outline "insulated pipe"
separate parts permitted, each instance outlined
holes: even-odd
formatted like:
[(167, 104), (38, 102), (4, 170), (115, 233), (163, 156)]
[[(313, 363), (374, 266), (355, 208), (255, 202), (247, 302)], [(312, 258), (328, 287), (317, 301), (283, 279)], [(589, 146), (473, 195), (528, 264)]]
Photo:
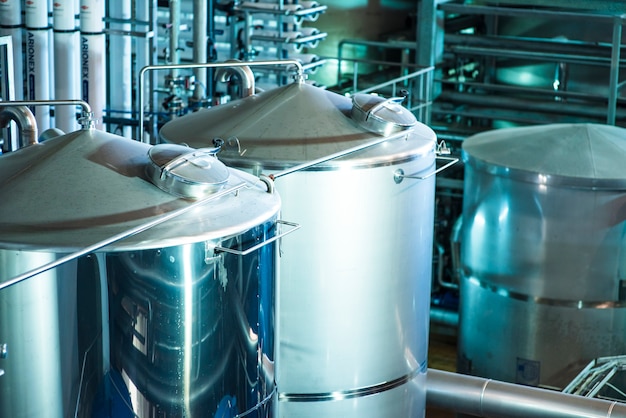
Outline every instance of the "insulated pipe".
[[(80, 97), (80, 87), (78, 73), (78, 56), (79, 34), (76, 27), (75, 16), (75, 6), (76, 0), (54, 0), (53, 5), (53, 27), (54, 49), (54, 68), (55, 74), (54, 87), (55, 99), (74, 99)], [(75, 108), (64, 106), (55, 109), (55, 126), (65, 132), (74, 132), (77, 128)]]
[(427, 405), (480, 417), (499, 418), (604, 418), (626, 417), (626, 404), (616, 402), (584, 397), (533, 387), (524, 386), (433, 369), (428, 369), (426, 389), (427, 394)]
[[(46, 100), (50, 99), (50, 58), (49, 54), (50, 44), (50, 33), (48, 21), (48, 1), (31, 1), (26, 3), (25, 8), (26, 44), (26, 69), (25, 73), (27, 77), (26, 84), (27, 98), (31, 100)], [(50, 112), (48, 107), (44, 106), (33, 111), (37, 121), (38, 129), (47, 129), (51, 127)]]
[(103, 112), (106, 107), (105, 53), (105, 39), (103, 18), (105, 14), (104, 10), (104, 0), (80, 0), (80, 19), (81, 45), (80, 64), (82, 91), (82, 99), (93, 106), (97, 129), (102, 129)]
[(24, 81), (22, 77), (23, 73), (23, 45), (22, 47), (23, 38), (22, 34), (23, 28), (21, 13), (21, 0), (8, 0), (4, 1), (0, 1), (0, 35), (7, 35), (12, 37), (14, 78), (12, 79), (16, 81), (15, 95), (14, 99), (21, 100), (24, 98)]
[(37, 122), (35, 117), (28, 107), (23, 106), (12, 105), (0, 109), (0, 128), (6, 128), (12, 120), (17, 123), (19, 129), (21, 141), (21, 147), (38, 143), (37, 139), (38, 135)]
[[(109, 69), (108, 73), (109, 79), (109, 85), (114, 87), (109, 89), (109, 116), (113, 118), (122, 118), (129, 117), (132, 111), (132, 102), (131, 39), (129, 33), (131, 30), (130, 20), (132, 16), (131, 13), (131, 2), (124, 0), (110, 0), (108, 6), (110, 22), (109, 43), (109, 50), (115, 52), (115, 59), (108, 61)], [(114, 132), (128, 138), (132, 137), (132, 129), (127, 123)]]

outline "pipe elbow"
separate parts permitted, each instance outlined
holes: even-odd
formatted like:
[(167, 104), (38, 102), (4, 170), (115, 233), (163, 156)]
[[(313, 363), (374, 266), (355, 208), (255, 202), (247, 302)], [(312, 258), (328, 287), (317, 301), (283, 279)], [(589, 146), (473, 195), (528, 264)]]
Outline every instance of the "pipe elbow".
[(4, 128), (8, 127), (9, 123), (12, 121), (16, 122), (20, 131), (22, 146), (35, 144), (38, 143), (38, 132), (37, 123), (35, 117), (31, 111), (27, 106), (8, 106), (0, 109), (0, 127)]
[[(232, 67), (223, 67), (217, 68), (215, 75), (215, 79), (220, 82), (228, 82), (235, 76), (239, 86), (239, 94), (241, 99), (253, 95), (255, 91), (255, 82), (254, 75), (249, 66), (234, 66)], [(239, 60), (229, 60), (225, 62), (239, 63)]]

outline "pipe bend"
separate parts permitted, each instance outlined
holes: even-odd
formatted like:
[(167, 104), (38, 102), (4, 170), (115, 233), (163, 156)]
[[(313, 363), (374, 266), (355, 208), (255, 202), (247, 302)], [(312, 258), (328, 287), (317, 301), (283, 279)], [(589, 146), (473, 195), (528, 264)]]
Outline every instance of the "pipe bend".
[(0, 109), (0, 127), (5, 128), (8, 126), (11, 121), (15, 121), (20, 129), (20, 135), (22, 143), (21, 146), (31, 145), (38, 143), (38, 131), (36, 119), (35, 117), (29, 108), (25, 106), (7, 106)]
[[(248, 65), (242, 65), (244, 66), (222, 67), (218, 67), (215, 73), (215, 79), (220, 82), (226, 82), (230, 81), (232, 76), (236, 76), (239, 86), (239, 94), (241, 99), (253, 95), (255, 91), (255, 83), (254, 74)], [(242, 61), (236, 60), (227, 60), (226, 63), (232, 62), (233, 63), (239, 63)]]

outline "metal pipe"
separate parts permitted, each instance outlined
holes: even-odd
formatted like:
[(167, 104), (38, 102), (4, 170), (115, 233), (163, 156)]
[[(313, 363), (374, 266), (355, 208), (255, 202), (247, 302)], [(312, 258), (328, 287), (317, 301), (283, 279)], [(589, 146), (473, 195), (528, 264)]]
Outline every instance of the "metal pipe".
[[(220, 82), (228, 82), (234, 74), (237, 78), (239, 89), (239, 98), (243, 98), (254, 95), (255, 91), (255, 82), (254, 75), (248, 65), (244, 66), (218, 68), (215, 74), (215, 79)], [(225, 62), (231, 62), (235, 63), (241, 61), (235, 60), (229, 60)]]
[(512, 384), (493, 380), (432, 369), (428, 369), (427, 374), (426, 394), (427, 405), (480, 417), (497, 418), (598, 418), (603, 417), (607, 418), (626, 417), (626, 404), (617, 402), (579, 396), (533, 387)]
[[(208, 3), (211, 1), (203, 0), (193, 0), (193, 61), (201, 63), (207, 62), (207, 42), (208, 20)], [(194, 70), (195, 80), (205, 88), (202, 91), (196, 87), (194, 90), (193, 97), (196, 101), (202, 99), (207, 93), (207, 84), (211, 82), (207, 77), (207, 72), (206, 68), (199, 68)]]
[(79, 122), (83, 128), (94, 128), (94, 115), (91, 106), (86, 101), (75, 99), (73, 100), (28, 100), (4, 102), (0, 101), (0, 107), (19, 106), (38, 106), (61, 105), (70, 105), (81, 106), (83, 109), (82, 115)]
[(143, 117), (144, 119), (144, 103), (143, 86), (145, 73), (149, 71), (160, 70), (185, 69), (208, 68), (234, 67), (245, 66), (290, 65), (296, 66), (296, 82), (304, 82), (304, 73), (302, 65), (298, 60), (286, 60), (253, 61), (251, 62), (226, 62), (204, 63), (180, 64), (158, 65), (151, 65), (143, 67), (140, 71), (138, 84), (139, 88), (139, 107), (138, 111), (139, 131), (139, 140), (144, 143)]
[(429, 317), (431, 323), (439, 325), (452, 327), (457, 329), (459, 322), (459, 316), (458, 312), (453, 310), (436, 307), (431, 306), (430, 311)]
[(608, 104), (607, 119), (606, 123), (610, 125), (615, 125), (616, 113), (616, 109), (618, 92), (620, 65), (620, 52), (621, 48), (622, 26), (624, 22), (624, 15), (614, 18), (613, 27), (613, 34), (611, 56), (611, 63), (609, 83)]
[(530, 39), (517, 39), (489, 36), (448, 34), (446, 38), (446, 52), (477, 56), (478, 55), (525, 59), (553, 62), (565, 62), (601, 66), (611, 63), (613, 50), (612, 45), (607, 43), (591, 44), (570, 44), (556, 40)]
[[(21, 146), (30, 145), (38, 143), (37, 139), (38, 135), (37, 122), (35, 117), (28, 107), (23, 105), (19, 106), (15, 105), (13, 106), (8, 106), (0, 110), (0, 128), (8, 127), (10, 121), (15, 121), (19, 127), (21, 142)], [(5, 103), (0, 103), (0, 105), (5, 105)]]
[[(181, 5), (179, 0), (169, 0), (170, 25), (169, 32), (169, 63), (175, 65), (180, 63), (179, 39), (180, 35), (181, 17)], [(173, 83), (175, 83), (178, 76), (178, 69), (175, 67), (171, 69), (170, 76)]]

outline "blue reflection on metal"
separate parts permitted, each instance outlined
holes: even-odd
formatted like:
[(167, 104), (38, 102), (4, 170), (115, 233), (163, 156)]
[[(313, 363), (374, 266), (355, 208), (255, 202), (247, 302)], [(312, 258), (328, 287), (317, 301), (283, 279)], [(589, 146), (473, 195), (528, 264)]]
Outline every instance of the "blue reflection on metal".
[(274, 361), (275, 245), (267, 245), (245, 256), (227, 253), (214, 254), (212, 248), (217, 244), (232, 248), (248, 248), (275, 235), (275, 221), (255, 227), (240, 235), (215, 243), (195, 243), (159, 249), (151, 249), (109, 254), (107, 260), (110, 284), (112, 367), (127, 375), (130, 390), (136, 392), (141, 401), (135, 412), (139, 417), (152, 416), (180, 417), (187, 416), (205, 416), (208, 411), (217, 411), (215, 417), (229, 417), (226, 413), (254, 418), (270, 416), (273, 403), (269, 401), (275, 392), (273, 367)]

